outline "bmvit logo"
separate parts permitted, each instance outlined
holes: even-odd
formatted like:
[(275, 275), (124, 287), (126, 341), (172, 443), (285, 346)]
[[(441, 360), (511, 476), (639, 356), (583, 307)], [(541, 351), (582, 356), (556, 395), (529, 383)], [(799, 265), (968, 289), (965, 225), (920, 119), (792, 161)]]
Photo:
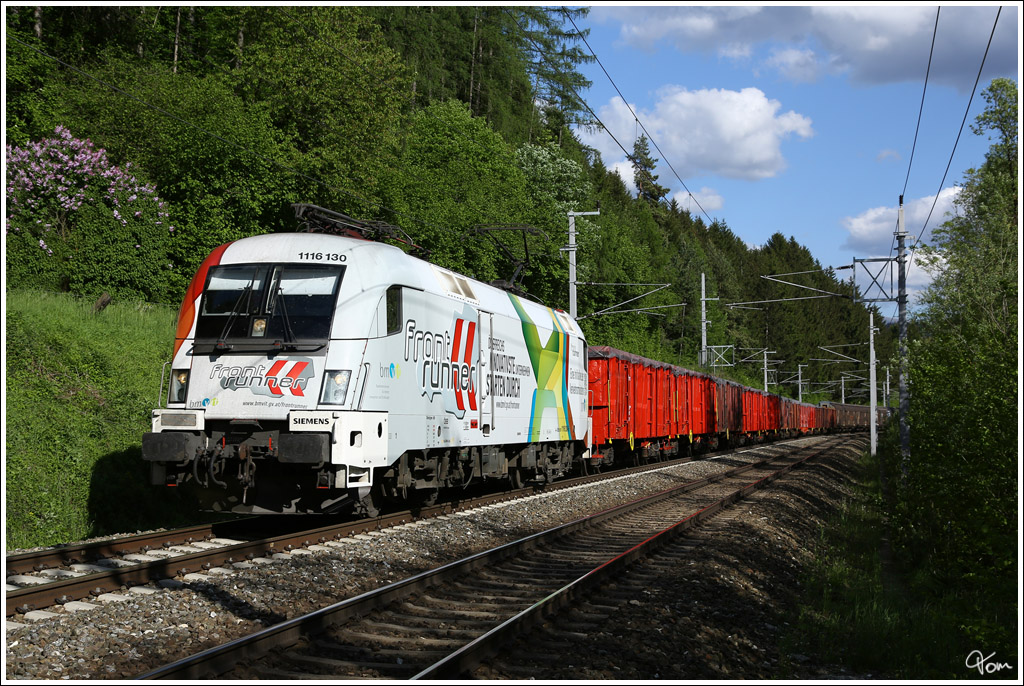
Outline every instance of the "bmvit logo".
[(399, 379), (401, 376), (401, 367), (393, 363), (388, 366), (381, 365), (380, 370), (380, 377), (383, 378)]
[(274, 397), (287, 395), (304, 397), (304, 391), (314, 375), (312, 360), (308, 358), (276, 360), (268, 369), (265, 365), (237, 366), (231, 367), (219, 364), (213, 366), (210, 375), (211, 380), (217, 379), (224, 390), (233, 391), (248, 388), (253, 394)]

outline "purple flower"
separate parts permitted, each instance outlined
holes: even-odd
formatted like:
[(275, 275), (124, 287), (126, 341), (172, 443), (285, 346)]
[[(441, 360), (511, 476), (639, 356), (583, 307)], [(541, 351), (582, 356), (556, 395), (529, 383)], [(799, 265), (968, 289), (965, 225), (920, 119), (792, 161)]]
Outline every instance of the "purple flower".
[(104, 149), (96, 148), (91, 140), (76, 139), (66, 126), (55, 126), (53, 137), (28, 143), (23, 147), (6, 145), (7, 177), (7, 233), (20, 232), (24, 227), (27, 233), (41, 241), (40, 249), (53, 253), (41, 236), (52, 237), (54, 224), (61, 226), (61, 239), (78, 228), (74, 214), (85, 204), (99, 207), (108, 206), (112, 217), (126, 226), (128, 219), (120, 213), (120, 207), (134, 203), (132, 210), (135, 219), (151, 228), (163, 225), (171, 215), (164, 209), (165, 203), (157, 194), (155, 186), (144, 183), (134, 174), (135, 166), (131, 162), (120, 168), (110, 162)]

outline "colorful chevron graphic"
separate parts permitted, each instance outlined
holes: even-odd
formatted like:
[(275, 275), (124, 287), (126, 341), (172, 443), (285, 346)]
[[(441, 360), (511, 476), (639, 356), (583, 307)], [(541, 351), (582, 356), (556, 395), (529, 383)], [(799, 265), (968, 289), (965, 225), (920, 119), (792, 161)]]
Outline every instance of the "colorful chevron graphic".
[(537, 326), (530, 317), (517, 296), (508, 294), (521, 320), (524, 336), (537, 386), (533, 397), (529, 432), (531, 441), (540, 440), (541, 424), (546, 413), (554, 410), (560, 440), (575, 439), (574, 428), (568, 394), (569, 387), (568, 372), (569, 335), (553, 312), (549, 309), (553, 329), (546, 343), (542, 344)]

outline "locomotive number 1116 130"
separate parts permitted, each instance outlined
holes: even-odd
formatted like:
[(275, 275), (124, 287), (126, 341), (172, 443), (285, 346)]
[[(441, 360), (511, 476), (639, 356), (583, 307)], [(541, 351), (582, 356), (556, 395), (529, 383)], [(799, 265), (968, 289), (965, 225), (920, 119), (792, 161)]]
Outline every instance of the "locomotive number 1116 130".
[(297, 254), (299, 260), (325, 261), (342, 262), (347, 261), (347, 255), (343, 254), (335, 253), (307, 252), (302, 252)]

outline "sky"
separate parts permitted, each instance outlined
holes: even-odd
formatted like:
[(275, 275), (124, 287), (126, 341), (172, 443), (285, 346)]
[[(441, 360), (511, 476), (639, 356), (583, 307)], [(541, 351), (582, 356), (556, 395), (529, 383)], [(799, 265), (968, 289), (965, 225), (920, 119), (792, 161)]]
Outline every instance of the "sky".
[[(575, 25), (591, 31), (582, 47), (600, 60), (580, 69), (593, 85), (581, 94), (607, 130), (577, 131), (580, 139), (600, 152), (602, 160), (633, 188), (633, 169), (626, 156), (641, 133), (649, 138), (652, 158), (658, 158), (657, 179), (683, 207), (704, 218), (722, 221), (752, 248), (764, 244), (776, 231), (807, 246), (823, 267), (841, 267), (859, 259), (895, 255), (894, 235), (901, 193), (909, 246), (946, 220), (965, 170), (980, 166), (992, 141), (969, 129), (986, 105), (981, 93), (997, 76), (1019, 80), (1021, 19), (1017, 3), (1000, 5), (930, 5), (918, 4), (692, 5), (664, 4), (594, 5)], [(925, 269), (913, 263), (907, 272), (911, 300), (931, 280)], [(881, 296), (861, 267), (855, 280), (868, 297)], [(809, 294), (780, 285), (780, 298)], [(879, 303), (885, 317), (897, 306)], [(836, 273), (848, 279), (852, 269)]]

